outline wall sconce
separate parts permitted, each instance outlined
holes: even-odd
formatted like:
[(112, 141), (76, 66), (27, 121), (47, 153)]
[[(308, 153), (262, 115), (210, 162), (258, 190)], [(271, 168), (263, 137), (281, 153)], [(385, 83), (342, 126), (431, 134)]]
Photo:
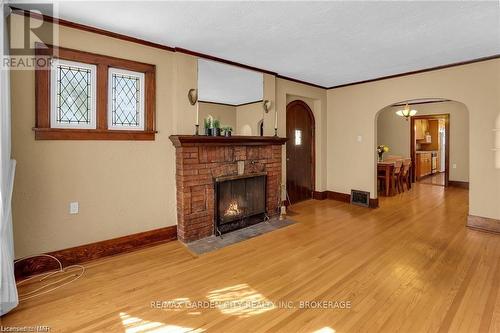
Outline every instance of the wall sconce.
[(194, 106), (198, 99), (198, 94), (197, 89), (196, 89), (193, 88), (188, 91), (188, 99), (190, 103), (190, 104)]
[(193, 88), (189, 90), (187, 96), (190, 103), (193, 107), (196, 103), (196, 114), (195, 131), (195, 135), (199, 135), (199, 103), (197, 103), (198, 101), (198, 90)]
[(262, 105), (265, 112), (265, 113), (269, 113), (269, 109), (270, 110), (272, 106), (272, 102), (268, 100), (264, 100)]
[[(272, 106), (272, 102), (269, 100), (264, 100), (262, 105), (265, 113), (269, 113), (270, 110)], [(274, 136), (277, 136), (277, 125), (278, 117), (277, 110), (275, 110), (275, 114), (274, 131)]]

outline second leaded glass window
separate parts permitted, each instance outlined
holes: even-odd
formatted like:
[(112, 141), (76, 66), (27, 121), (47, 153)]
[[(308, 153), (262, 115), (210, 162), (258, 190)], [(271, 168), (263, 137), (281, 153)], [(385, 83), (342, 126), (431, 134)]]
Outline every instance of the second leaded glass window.
[(136, 72), (113, 68), (110, 68), (108, 79), (108, 127), (111, 129), (134, 130), (144, 130), (144, 73)]

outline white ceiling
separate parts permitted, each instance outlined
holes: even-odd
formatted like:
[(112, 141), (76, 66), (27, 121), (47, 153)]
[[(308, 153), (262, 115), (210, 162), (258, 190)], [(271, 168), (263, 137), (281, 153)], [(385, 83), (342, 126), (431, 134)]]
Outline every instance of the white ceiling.
[(283, 75), (328, 87), (493, 55), (500, 53), (499, 1), (473, 1), (465, 2), (449, 1), (411, 2), (407, 1), (377, 2), (207, 2), (84, 1), (59, 2), (58, 14), (61, 18), (171, 46), (185, 48), (276, 72)]
[(263, 77), (262, 73), (224, 64), (217, 62), (200, 59), (198, 61), (198, 96), (200, 101), (206, 101), (236, 105), (263, 100)]

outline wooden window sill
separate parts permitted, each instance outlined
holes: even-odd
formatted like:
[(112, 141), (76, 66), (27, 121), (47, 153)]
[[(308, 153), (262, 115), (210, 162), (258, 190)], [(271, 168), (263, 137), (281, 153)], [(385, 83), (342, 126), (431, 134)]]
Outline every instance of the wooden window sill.
[(132, 141), (136, 140), (151, 141), (155, 140), (156, 131), (146, 131), (124, 130), (110, 130), (88, 129), (70, 129), (48, 128), (33, 128), (35, 135), (35, 140), (114, 140), (118, 141), (123, 140), (128, 140)]

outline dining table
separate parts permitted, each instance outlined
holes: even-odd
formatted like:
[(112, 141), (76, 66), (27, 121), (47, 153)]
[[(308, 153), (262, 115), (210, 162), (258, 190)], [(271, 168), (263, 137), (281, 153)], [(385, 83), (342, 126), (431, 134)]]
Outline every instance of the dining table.
[(384, 173), (385, 183), (385, 196), (391, 196), (395, 195), (394, 180), (394, 178), (395, 160), (392, 160), (388, 161), (379, 161), (377, 164), (377, 172)]

